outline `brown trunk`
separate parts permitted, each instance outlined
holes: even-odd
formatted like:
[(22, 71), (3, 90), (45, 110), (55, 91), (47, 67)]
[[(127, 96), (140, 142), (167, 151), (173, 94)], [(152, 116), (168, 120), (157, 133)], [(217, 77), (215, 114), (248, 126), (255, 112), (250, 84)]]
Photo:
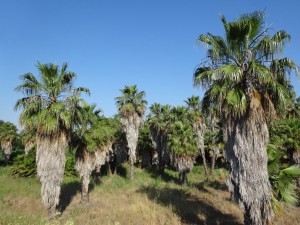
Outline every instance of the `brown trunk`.
[(223, 131), (226, 150), (226, 157), (230, 164), (230, 172), (227, 184), (232, 196), (239, 204), (244, 211), (244, 224), (259, 225), (266, 225), (272, 222), (274, 215), (271, 205), (271, 187), (268, 174), (267, 165), (268, 159), (266, 149), (269, 137), (268, 134), (268, 130), (262, 107), (258, 99), (252, 97), (249, 108), (246, 114), (239, 118), (235, 118), (230, 114), (223, 118)]
[(36, 156), (37, 168), (37, 174), (42, 184), (41, 194), (42, 196), (42, 202), (48, 207), (49, 218), (55, 217), (55, 209), (59, 202), (59, 199), (61, 187), (60, 186), (63, 179), (64, 173), (64, 169), (66, 160), (65, 155), (65, 149), (68, 145), (67, 136), (66, 132), (62, 132), (56, 135), (45, 135), (37, 134), (37, 152)]

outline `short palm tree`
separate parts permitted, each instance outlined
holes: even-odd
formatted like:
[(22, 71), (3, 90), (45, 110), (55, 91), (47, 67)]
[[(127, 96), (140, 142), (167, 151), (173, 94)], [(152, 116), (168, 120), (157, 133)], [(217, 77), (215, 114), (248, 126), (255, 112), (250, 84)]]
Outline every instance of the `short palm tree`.
[(193, 116), (193, 129), (195, 133), (197, 136), (197, 145), (202, 157), (203, 164), (205, 169), (205, 173), (207, 176), (208, 172), (208, 168), (207, 167), (205, 154), (204, 147), (204, 141), (205, 125), (202, 117), (200, 112), (201, 110), (201, 104), (199, 96), (193, 96), (189, 98), (185, 101)]
[(187, 173), (191, 171), (193, 167), (196, 156), (199, 155), (198, 143), (197, 142), (198, 137), (195, 133), (193, 127), (194, 119), (190, 120), (191, 116), (189, 110), (185, 107), (180, 106), (171, 109), (172, 113), (171, 120), (169, 124), (169, 129), (167, 143), (168, 148), (172, 155), (173, 162), (179, 172), (179, 179), (182, 184), (185, 184), (187, 181)]
[(82, 107), (83, 113), (82, 119), (76, 128), (72, 136), (73, 136), (72, 145), (76, 150), (75, 159), (76, 157), (76, 162), (75, 166), (82, 180), (82, 185), (81, 202), (85, 203), (89, 201), (89, 188), (90, 178), (92, 171), (96, 169), (96, 167), (100, 167), (105, 164), (108, 152), (112, 147), (112, 143), (115, 138), (118, 127), (114, 119), (110, 119), (98, 115), (102, 111), (96, 109), (96, 105), (89, 105), (85, 103)]
[(136, 85), (131, 86), (125, 86), (125, 88), (121, 90), (122, 95), (115, 98), (116, 103), (123, 127), (125, 132), (129, 150), (128, 154), (130, 162), (130, 178), (133, 179), (134, 175), (134, 164), (136, 160), (136, 150), (139, 132), (139, 130), (143, 122), (143, 117), (145, 112), (147, 101), (143, 98), (145, 98), (145, 92), (143, 91), (139, 92)]
[(275, 116), (276, 112), (284, 112), (289, 94), (289, 84), (286, 74), (293, 69), (298, 71), (297, 67), (293, 61), (287, 58), (277, 59), (277, 55), (283, 51), (286, 42), (290, 40), (290, 35), (283, 30), (277, 32), (271, 37), (269, 33), (270, 29), (264, 27), (264, 15), (261, 11), (242, 16), (234, 22), (227, 22), (224, 16), (221, 17), (225, 32), (225, 38), (208, 33), (200, 35), (199, 40), (209, 47), (207, 58), (199, 65), (194, 74), (194, 85), (205, 87), (206, 91), (203, 100), (203, 107), (216, 107), (221, 115), (225, 145), (226, 157), (230, 164), (230, 173), (228, 181), (228, 187), (234, 198), (244, 210), (244, 224), (264, 225), (272, 222), (274, 215), (271, 205), (272, 196), (267, 167), (268, 158), (266, 150), (269, 139), (267, 120)]
[(0, 139), (1, 147), (3, 151), (3, 154), (5, 162), (8, 163), (8, 162), (10, 158), (12, 147), (12, 143), (14, 139), (18, 136), (17, 129), (15, 125), (9, 122), (5, 122), (2, 121), (1, 125), (0, 123)]
[(53, 64), (44, 64), (38, 63), (37, 66), (39, 73), (39, 78), (30, 73), (25, 74), (20, 77), (22, 84), (16, 87), (16, 91), (24, 93), (25, 97), (16, 101), (15, 109), (22, 109), (20, 117), (20, 125), (32, 129), (36, 129), (36, 137), (37, 151), (36, 155), (37, 169), (37, 174), (42, 184), (42, 188), (41, 192), (42, 198), (42, 202), (47, 206), (49, 218), (54, 217), (56, 213), (56, 207), (59, 203), (60, 185), (63, 179), (65, 163), (66, 161), (65, 150), (68, 145), (70, 131), (72, 124), (76, 122), (81, 114), (78, 106), (81, 99), (79, 95), (84, 92), (89, 94), (89, 90), (85, 88), (74, 88), (73, 84), (76, 74), (67, 70), (67, 64), (63, 64), (61, 68)]
[(71, 148), (75, 149), (76, 152), (75, 157), (76, 162), (75, 165), (76, 169), (78, 172), (82, 181), (81, 202), (84, 203), (89, 201), (89, 189), (88, 189), (90, 181), (90, 176), (92, 172), (95, 168), (95, 163), (96, 159), (95, 154), (95, 149), (88, 151), (87, 148), (88, 143), (87, 142), (86, 137), (90, 131), (91, 127), (97, 122), (97, 118), (100, 111), (96, 109), (96, 105), (89, 105), (85, 102), (82, 107), (82, 116), (78, 124), (76, 124), (73, 130), (71, 141)]
[(148, 123), (150, 132), (151, 140), (153, 144), (157, 154), (158, 158), (159, 171), (162, 175), (164, 172), (165, 165), (169, 163), (170, 161), (170, 154), (167, 148), (167, 139), (169, 128), (170, 115), (171, 111), (171, 106), (169, 105), (162, 105), (158, 103), (155, 103), (150, 106), (150, 113), (148, 116)]
[(21, 139), (21, 140), (25, 148), (25, 155), (27, 155), (29, 151), (35, 147), (36, 145), (36, 131), (34, 129), (30, 129), (26, 128), (20, 133)]

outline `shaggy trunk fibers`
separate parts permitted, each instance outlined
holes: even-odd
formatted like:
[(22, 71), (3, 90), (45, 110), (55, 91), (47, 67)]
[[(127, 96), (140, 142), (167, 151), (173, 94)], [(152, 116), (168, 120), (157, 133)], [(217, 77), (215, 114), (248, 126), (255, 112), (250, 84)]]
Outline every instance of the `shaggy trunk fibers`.
[(6, 164), (7, 164), (10, 158), (12, 146), (12, 142), (10, 141), (1, 141), (1, 147), (3, 151), (4, 161), (5, 159)]
[(48, 214), (49, 218), (53, 218), (56, 213), (56, 206), (58, 206), (61, 187), (60, 186), (63, 179), (64, 173), (64, 169), (66, 160), (65, 155), (65, 149), (68, 144), (67, 136), (66, 132), (62, 132), (56, 135), (46, 135), (37, 134), (37, 151), (36, 155), (37, 169), (37, 174), (42, 184), (41, 194), (42, 196), (42, 202), (47, 206), (48, 210)]
[(219, 152), (219, 148), (215, 145), (214, 144), (212, 148), (212, 152), (211, 159), (212, 157), (211, 161), (212, 160), (211, 170), (211, 174), (213, 174), (215, 169), (215, 164), (216, 160), (218, 157)]
[(271, 205), (271, 187), (268, 174), (267, 165), (268, 158), (266, 149), (269, 137), (267, 125), (264, 116), (264, 112), (258, 99), (252, 97), (247, 113), (239, 119), (234, 118), (231, 114), (226, 116), (228, 117), (223, 119), (223, 128), (226, 151), (226, 157), (230, 164), (230, 174), (227, 183), (229, 190), (232, 194), (232, 196), (239, 204), (244, 211), (244, 224), (249, 225), (266, 225), (271, 223), (274, 217)]
[(187, 182), (187, 174), (189, 171), (190, 173), (192, 169), (194, 164), (194, 160), (193, 157), (187, 156), (175, 156), (174, 158), (176, 167), (179, 172), (179, 180), (181, 184), (186, 184)]
[(90, 176), (95, 167), (96, 158), (95, 153), (90, 153), (86, 150), (86, 146), (84, 145), (80, 145), (75, 155), (76, 159), (75, 167), (79, 174), (82, 181), (81, 200), (82, 204), (89, 201), (89, 190)]
[[(170, 162), (170, 154), (168, 150), (167, 149), (167, 136), (162, 133), (164, 132), (158, 131), (154, 128), (150, 128), (151, 138), (153, 144), (158, 157), (158, 161), (159, 169), (160, 173), (164, 174), (164, 169), (166, 164)], [(156, 159), (154, 154), (154, 163)]]
[(29, 151), (33, 148), (34, 148), (35, 144), (35, 142), (33, 141), (29, 141), (25, 143), (25, 155), (27, 155)]
[(76, 161), (75, 165), (76, 169), (78, 172), (82, 181), (81, 203), (85, 203), (89, 202), (89, 188), (90, 178), (92, 171), (98, 168), (100, 173), (100, 170), (101, 166), (105, 164), (107, 151), (108, 147), (102, 148), (104, 149), (99, 149), (95, 152), (89, 153), (91, 152), (88, 152), (85, 145), (80, 145), (76, 153)]
[(135, 113), (125, 118), (122, 118), (121, 121), (122, 125), (123, 125), (126, 136), (127, 141), (129, 150), (128, 152), (130, 164), (130, 179), (132, 180), (134, 176), (134, 164), (136, 161), (136, 150), (139, 132), (139, 129), (142, 124), (142, 118), (140, 117)]
[(205, 125), (200, 122), (202, 121), (197, 121), (197, 122), (193, 124), (193, 130), (197, 137), (196, 143), (197, 141), (197, 146), (200, 152), (202, 157), (203, 163), (205, 169), (205, 173), (207, 176), (208, 172), (208, 168), (207, 167), (205, 154), (204, 147), (204, 137)]
[(114, 143), (112, 147), (112, 149), (116, 157), (116, 161), (117, 161), (116, 163), (117, 165), (121, 165), (123, 163), (127, 160), (127, 152), (125, 144), (119, 143)]

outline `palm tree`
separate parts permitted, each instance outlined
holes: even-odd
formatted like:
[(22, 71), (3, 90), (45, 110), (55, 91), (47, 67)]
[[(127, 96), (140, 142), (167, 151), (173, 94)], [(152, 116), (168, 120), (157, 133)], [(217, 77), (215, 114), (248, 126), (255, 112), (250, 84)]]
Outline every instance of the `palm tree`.
[(283, 51), (286, 42), (290, 40), (290, 35), (284, 31), (276, 32), (273, 36), (269, 35), (269, 28), (264, 28), (264, 15), (261, 11), (242, 16), (234, 22), (227, 22), (224, 16), (220, 17), (225, 30), (225, 38), (208, 33), (198, 36), (200, 41), (209, 46), (207, 59), (199, 65), (194, 74), (194, 85), (204, 87), (206, 91), (203, 101), (203, 107), (216, 107), (221, 115), (226, 154), (226, 157), (230, 164), (230, 175), (227, 183), (233, 197), (244, 210), (244, 224), (250, 224), (263, 225), (272, 222), (274, 215), (271, 206), (271, 187), (268, 175), (267, 164), (268, 159), (266, 149), (269, 139), (267, 120), (277, 115), (276, 111), (282, 113), (286, 106), (289, 89), (286, 73), (294, 69), (298, 71), (297, 67), (293, 61), (287, 58), (277, 59), (276, 56)]
[(105, 164), (108, 153), (112, 146), (112, 143), (115, 138), (118, 126), (115, 120), (106, 118), (98, 114), (102, 111), (96, 109), (96, 105), (89, 105), (85, 103), (82, 107), (83, 112), (83, 116), (79, 124), (75, 129), (72, 142), (73, 146), (76, 150), (76, 162), (75, 166), (82, 180), (82, 185), (81, 202), (85, 203), (89, 201), (89, 189), (90, 177), (93, 170), (100, 167)]
[(185, 102), (190, 110), (191, 110), (193, 117), (193, 129), (195, 133), (197, 136), (197, 145), (202, 157), (203, 164), (205, 169), (205, 173), (207, 176), (208, 172), (208, 168), (207, 167), (205, 154), (204, 147), (204, 139), (205, 125), (200, 113), (201, 109), (201, 105), (200, 98), (197, 96), (193, 96), (189, 98), (185, 101)]
[(179, 172), (179, 181), (184, 185), (187, 181), (187, 173), (191, 171), (194, 164), (195, 158), (199, 153), (198, 145), (196, 141), (198, 137), (195, 133), (193, 129), (193, 125), (194, 121), (190, 119), (191, 116), (189, 112), (188, 108), (180, 106), (172, 109), (172, 114), (170, 123), (169, 128), (168, 138), (167, 140), (168, 148), (171, 153), (173, 158), (173, 162)]
[(277, 142), (277, 139), (274, 143), (271, 139), (271, 143), (268, 145), (267, 150), (269, 159), (268, 162), (268, 170), (272, 187), (272, 206), (274, 211), (279, 215), (283, 213), (283, 206), (281, 202), (294, 206), (298, 203), (299, 197), (297, 192), (297, 188), (296, 183), (300, 176), (300, 169), (299, 165), (294, 165), (287, 167), (282, 165), (281, 161), (283, 153), (280, 149), (280, 142)]
[(130, 164), (130, 177), (132, 181), (134, 174), (134, 164), (136, 160), (136, 150), (139, 132), (139, 130), (143, 122), (143, 116), (145, 112), (147, 102), (148, 101), (144, 100), (145, 95), (144, 91), (139, 92), (136, 85), (131, 86), (125, 86), (125, 88), (121, 90), (122, 95), (115, 98), (116, 104), (121, 118), (121, 122), (123, 126), (127, 141), (129, 150), (128, 152), (129, 156)]
[(1, 147), (3, 151), (3, 154), (5, 162), (8, 163), (8, 162), (10, 158), (12, 147), (12, 143), (14, 139), (18, 136), (17, 129), (15, 125), (9, 122), (5, 122), (1, 121), (2, 122), (0, 125), (0, 141)]
[(38, 63), (37, 66), (39, 73), (39, 78), (30, 73), (25, 74), (20, 77), (22, 84), (16, 87), (16, 91), (23, 93), (26, 97), (20, 99), (16, 102), (15, 109), (23, 109), (20, 118), (20, 125), (32, 129), (36, 129), (36, 137), (37, 151), (36, 155), (37, 169), (37, 174), (42, 184), (41, 194), (43, 203), (47, 206), (49, 219), (56, 215), (56, 207), (59, 203), (60, 185), (63, 179), (65, 163), (66, 161), (65, 150), (68, 145), (70, 131), (72, 124), (77, 122), (79, 117), (81, 116), (79, 108), (80, 97), (80, 93), (84, 92), (89, 94), (89, 90), (85, 88), (74, 88), (73, 84), (76, 74), (67, 70), (67, 64), (63, 64), (60, 70), (58, 65), (50, 64), (44, 64)]
[(21, 135), (21, 140), (25, 148), (25, 155), (27, 155), (29, 151), (35, 147), (36, 145), (36, 131), (34, 129), (30, 129), (26, 128), (21, 132), (20, 137)]
[(169, 105), (161, 105), (158, 103), (154, 103), (154, 104), (150, 106), (150, 113), (148, 117), (148, 122), (150, 133), (152, 143), (156, 151), (158, 157), (159, 171), (162, 175), (164, 173), (164, 169), (166, 164), (170, 163), (170, 153), (167, 147), (167, 142), (171, 112), (171, 106)]
[(72, 148), (76, 149), (75, 160), (76, 160), (75, 167), (79, 174), (82, 181), (81, 203), (89, 202), (89, 193), (88, 189), (90, 181), (90, 176), (92, 172), (95, 168), (95, 164), (96, 158), (94, 153), (95, 149), (94, 149), (90, 153), (87, 149), (87, 142), (86, 137), (91, 128), (97, 121), (98, 114), (100, 113), (100, 110), (96, 110), (96, 105), (89, 105), (85, 102), (82, 107), (83, 115), (79, 123), (73, 128), (74, 132), (72, 134), (71, 142)]

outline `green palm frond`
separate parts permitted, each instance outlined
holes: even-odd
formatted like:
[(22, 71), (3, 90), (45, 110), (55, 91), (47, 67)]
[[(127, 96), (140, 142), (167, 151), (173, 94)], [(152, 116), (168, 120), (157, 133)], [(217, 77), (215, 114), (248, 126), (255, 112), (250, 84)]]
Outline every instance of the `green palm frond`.
[[(291, 60), (287, 58), (277, 59), (277, 55), (281, 54), (286, 42), (290, 41), (290, 35), (284, 31), (278, 31), (272, 37), (270, 34), (270, 28), (266, 28), (264, 22), (265, 13), (260, 11), (249, 14), (244, 14), (238, 19), (232, 22), (228, 22), (224, 16), (221, 17), (225, 32), (225, 38), (209, 33), (200, 35), (198, 41), (203, 43), (208, 47), (207, 56), (199, 65), (195, 70), (193, 76), (194, 86), (199, 87), (203, 87), (206, 91), (203, 103), (206, 103), (201, 107), (205, 110), (209, 107), (215, 107), (220, 115), (222, 111), (229, 112), (233, 110), (236, 115), (242, 116), (250, 105), (249, 103), (253, 97), (268, 98), (268, 105), (279, 111), (280, 114), (284, 114), (283, 112), (286, 107), (288, 99), (292, 89), (287, 75), (294, 71), (298, 74), (299, 70), (295, 63)], [(271, 116), (271, 113), (266, 111), (265, 116)]]
[(20, 120), (20, 125), (37, 129), (40, 132), (47, 135), (56, 134), (62, 130), (66, 130), (71, 129), (73, 122), (79, 120), (74, 117), (79, 115), (79, 107), (80, 99), (79, 94), (83, 92), (89, 93), (89, 90), (85, 88), (73, 88), (73, 82), (76, 77), (75, 73), (67, 71), (67, 64), (63, 64), (61, 68), (54, 64), (42, 64), (38, 62), (37, 67), (40, 76), (39, 79), (30, 73), (23, 75), (20, 77), (22, 84), (16, 87), (15, 91), (21, 91), (26, 96), (18, 100), (15, 105), (15, 110), (22, 109)]
[(115, 98), (115, 101), (119, 112), (122, 116), (126, 117), (135, 113), (136, 113), (140, 116), (143, 116), (146, 109), (147, 101), (143, 98), (145, 98), (145, 92), (143, 91), (139, 92), (136, 85), (132, 85), (134, 86), (125, 86), (125, 88), (120, 90), (122, 94), (121, 96)]

